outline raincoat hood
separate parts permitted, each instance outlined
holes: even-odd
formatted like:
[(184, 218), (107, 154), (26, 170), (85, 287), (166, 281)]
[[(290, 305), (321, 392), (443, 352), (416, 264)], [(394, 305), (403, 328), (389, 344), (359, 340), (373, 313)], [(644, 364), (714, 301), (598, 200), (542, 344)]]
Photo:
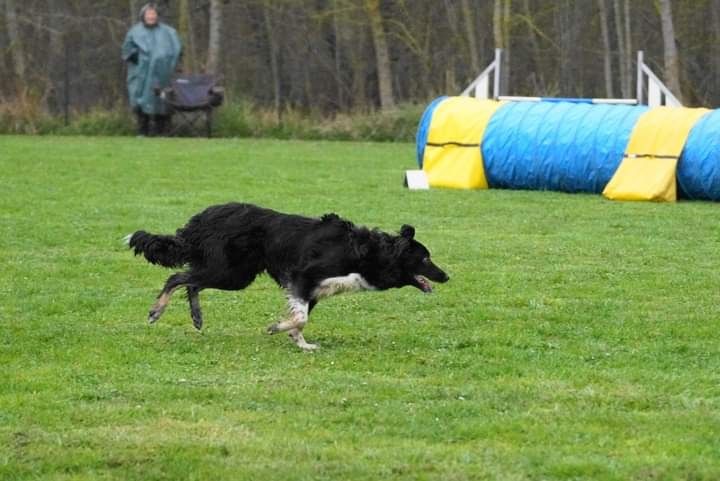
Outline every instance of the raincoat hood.
[(158, 14), (158, 23), (159, 25), (160, 10), (156, 3), (150, 2), (151, 3), (147, 3), (141, 7), (140, 12), (139, 10), (138, 18), (140, 22), (144, 23), (144, 16), (145, 12), (149, 9), (151, 9), (155, 10)]

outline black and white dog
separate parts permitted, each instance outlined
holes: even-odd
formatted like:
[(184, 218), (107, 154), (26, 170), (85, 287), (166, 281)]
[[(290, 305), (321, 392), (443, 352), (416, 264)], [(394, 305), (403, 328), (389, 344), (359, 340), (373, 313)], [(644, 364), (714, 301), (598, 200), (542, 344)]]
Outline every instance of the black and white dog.
[(327, 214), (318, 219), (281, 213), (249, 204), (231, 203), (210, 207), (193, 217), (174, 235), (155, 235), (139, 230), (126, 238), (136, 255), (142, 253), (149, 262), (167, 267), (188, 267), (170, 276), (149, 313), (149, 322), (153, 323), (162, 315), (174, 291), (181, 287), (186, 287), (194, 326), (200, 330), (203, 324), (198, 295), (202, 289), (240, 290), (251, 284), (257, 275), (265, 271), (288, 293), (289, 313), (285, 319), (268, 327), (269, 334), (288, 331), (292, 340), (302, 349), (311, 350), (317, 347), (305, 341), (302, 332), (311, 311), (320, 299), (344, 292), (395, 288), (414, 286), (426, 293), (432, 290), (429, 280), (443, 283), (448, 280), (447, 274), (431, 261), (428, 249), (414, 239), (414, 227), (403, 224), (399, 235), (392, 235), (379, 230), (356, 226), (334, 214)]

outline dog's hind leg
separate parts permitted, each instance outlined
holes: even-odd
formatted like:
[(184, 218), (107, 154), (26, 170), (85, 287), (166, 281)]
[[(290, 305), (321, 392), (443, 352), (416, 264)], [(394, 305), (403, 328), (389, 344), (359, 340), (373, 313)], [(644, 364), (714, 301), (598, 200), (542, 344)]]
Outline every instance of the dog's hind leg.
[(160, 318), (167, 306), (174, 291), (180, 287), (189, 283), (190, 278), (190, 274), (185, 272), (180, 272), (172, 275), (168, 278), (163, 289), (158, 296), (156, 301), (149, 311), (148, 322), (152, 324)]
[(187, 293), (190, 306), (191, 315), (194, 327), (199, 331), (202, 327), (203, 323), (202, 314), (199, 301), (199, 296), (200, 288), (195, 285), (187, 285)]

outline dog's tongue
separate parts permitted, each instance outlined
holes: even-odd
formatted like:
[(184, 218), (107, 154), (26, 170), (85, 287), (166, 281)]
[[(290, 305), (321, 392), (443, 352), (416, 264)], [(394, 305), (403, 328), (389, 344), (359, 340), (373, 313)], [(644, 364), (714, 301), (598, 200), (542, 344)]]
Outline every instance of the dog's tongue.
[(425, 277), (420, 275), (416, 275), (415, 278), (421, 286), (423, 292), (426, 293), (431, 293), (432, 291), (432, 287), (430, 283)]

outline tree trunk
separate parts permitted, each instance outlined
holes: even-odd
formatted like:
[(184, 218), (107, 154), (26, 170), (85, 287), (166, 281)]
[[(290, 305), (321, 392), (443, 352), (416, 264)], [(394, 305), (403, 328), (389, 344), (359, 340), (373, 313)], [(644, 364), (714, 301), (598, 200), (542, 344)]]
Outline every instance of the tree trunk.
[(559, 45), (558, 60), (559, 89), (561, 94), (565, 96), (569, 96), (577, 80), (572, 70), (573, 54), (573, 43), (571, 11), (571, 0), (562, 0), (562, 2), (558, 2), (558, 8), (555, 15), (556, 19), (555, 27), (556, 27)]
[[(43, 96), (45, 107), (49, 112), (56, 113), (60, 111), (61, 103), (59, 93), (59, 89), (57, 88), (63, 75), (65, 58), (65, 39), (66, 29), (61, 21), (61, 14), (62, 8), (58, 0), (48, 0), (48, 36), (49, 44), (47, 49), (46, 72), (45, 70), (46, 80), (45, 92)], [(122, 62), (118, 62), (118, 65), (122, 66)]]
[(523, 12), (528, 26), (527, 33), (531, 48), (532, 53), (530, 59), (532, 66), (530, 77), (532, 79), (533, 91), (537, 94), (547, 94), (546, 79), (546, 73), (543, 68), (542, 55), (538, 38), (537, 30), (539, 29), (533, 16), (529, 0), (523, 0)]
[(192, 30), (190, 6), (189, 0), (180, 0), (178, 8), (178, 31), (183, 43), (182, 69), (186, 72), (194, 72), (196, 69), (196, 57), (194, 39)]
[(493, 34), (496, 48), (503, 49), (501, 60), (500, 83), (499, 90), (501, 95), (505, 94), (509, 90), (510, 68), (510, 56), (511, 52), (510, 45), (511, 0), (495, 0), (493, 14)]
[(6, 27), (9, 44), (9, 48), (11, 55), (13, 73), (14, 75), (17, 88), (17, 92), (20, 92), (26, 73), (26, 68), (24, 46), (20, 36), (15, 0), (5, 0), (5, 11)]
[(277, 123), (281, 122), (281, 91), (279, 70), (278, 61), (277, 48), (270, 12), (269, 2), (273, 0), (266, 0), (263, 4), (263, 12), (265, 28), (268, 41), (270, 60), (271, 73), (273, 86), (273, 104)]
[(618, 56), (620, 75), (620, 80), (621, 94), (623, 98), (630, 98), (631, 93), (629, 89), (630, 81), (630, 74), (626, 57), (627, 55), (625, 40), (626, 40), (623, 20), (621, 0), (614, 0), (614, 6), (615, 22), (618, 51)]
[(337, 0), (335, 0), (332, 16), (333, 24), (333, 56), (335, 73), (334, 73), (336, 88), (336, 104), (338, 110), (344, 110), (345, 106), (343, 87), (343, 75), (341, 51), (341, 29), (339, 25), (337, 7)]
[(711, 90), (716, 92), (720, 91), (720, 0), (713, 0), (711, 5), (712, 19), (712, 35), (711, 40), (712, 44), (711, 53), (711, 60), (710, 62), (712, 66), (710, 73), (711, 77)]
[(625, 41), (625, 67), (627, 74), (627, 82), (626, 89), (628, 93), (627, 99), (628, 98), (632, 97), (633, 81), (635, 77), (633, 70), (633, 51), (631, 33), (632, 18), (630, 12), (630, 0), (624, 0), (624, 13), (625, 23), (624, 27)]
[(603, 43), (603, 47), (604, 53), (603, 57), (604, 63), (605, 90), (607, 98), (614, 98), (613, 80), (611, 56), (611, 47), (608, 23), (608, 13), (606, 0), (598, 0), (598, 4), (600, 13), (601, 32)]
[(385, 34), (379, 0), (366, 0), (365, 5), (369, 20), (376, 57), (377, 76), (381, 109), (385, 110), (393, 108), (395, 105), (392, 87), (392, 73), (389, 52)]
[(663, 43), (664, 47), (664, 78), (667, 86), (674, 95), (682, 102), (682, 98), (680, 86), (680, 76), (679, 59), (675, 39), (675, 34), (670, 0), (659, 0), (660, 19), (661, 19)]
[(470, 67), (471, 65), (473, 75), (478, 75), (480, 72), (480, 62), (477, 45), (477, 42), (473, 12), (471, 8), (468, 0), (461, 0), (461, 8), (466, 34), (470, 59)]
[(348, 44), (355, 46), (347, 51), (352, 74), (351, 79), (351, 94), (349, 100), (349, 107), (365, 107), (369, 104), (367, 82), (368, 72), (371, 68), (367, 57), (363, 52), (367, 51), (369, 42), (365, 31), (355, 30), (350, 30), (352, 35), (348, 40)]
[(217, 74), (219, 70), (219, 64), (221, 44), (222, 9), (222, 0), (210, 0), (209, 21), (209, 31), (208, 50), (206, 68), (206, 72), (212, 74)]
[(138, 20), (138, 12), (139, 14), (138, 1), (136, 0), (128, 0), (130, 15), (130, 25), (131, 25), (135, 24)]
[(445, 56), (445, 73), (444, 92), (454, 92), (458, 91), (455, 72), (457, 52), (459, 44), (458, 39), (459, 23), (455, 9), (454, 1), (448, 0), (444, 0), (445, 7), (448, 23), (450, 27), (450, 38), (447, 39), (447, 46)]

